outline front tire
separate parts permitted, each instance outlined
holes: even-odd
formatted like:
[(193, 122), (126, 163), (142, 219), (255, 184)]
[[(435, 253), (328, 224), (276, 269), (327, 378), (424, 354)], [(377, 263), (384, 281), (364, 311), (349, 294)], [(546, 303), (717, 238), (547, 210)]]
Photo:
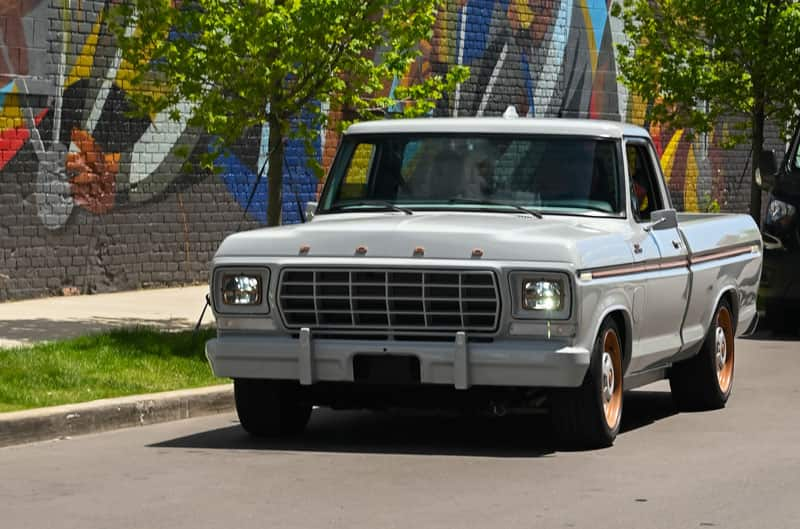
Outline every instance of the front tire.
[(554, 391), (551, 395), (551, 415), (554, 431), (560, 441), (570, 446), (590, 448), (611, 446), (619, 432), (623, 405), (623, 375), (622, 366), (623, 354), (621, 334), (617, 324), (613, 318), (607, 318), (602, 325), (595, 342), (589, 368), (581, 386), (577, 388), (561, 389)]
[(674, 402), (680, 411), (698, 411), (718, 409), (724, 407), (731, 393), (733, 384), (735, 355), (734, 340), (734, 326), (733, 313), (728, 302), (724, 299), (717, 307), (709, 330), (698, 354), (673, 366), (670, 373), (670, 385)]
[(303, 393), (299, 383), (292, 381), (286, 381), (251, 379), (234, 379), (234, 392), (236, 409), (242, 426), (248, 433), (255, 437), (277, 437), (298, 434), (304, 430), (309, 420), (312, 407), (310, 403), (303, 399)]

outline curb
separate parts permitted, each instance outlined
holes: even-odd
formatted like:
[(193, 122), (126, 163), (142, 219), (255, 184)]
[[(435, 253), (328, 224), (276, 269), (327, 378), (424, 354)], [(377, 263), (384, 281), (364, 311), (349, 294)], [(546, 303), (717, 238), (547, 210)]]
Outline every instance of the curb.
[(233, 411), (234, 407), (233, 385), (228, 384), (201, 388), (131, 396), (7, 413), (0, 413), (0, 447), (32, 442), (107, 431), (123, 428), (147, 425)]

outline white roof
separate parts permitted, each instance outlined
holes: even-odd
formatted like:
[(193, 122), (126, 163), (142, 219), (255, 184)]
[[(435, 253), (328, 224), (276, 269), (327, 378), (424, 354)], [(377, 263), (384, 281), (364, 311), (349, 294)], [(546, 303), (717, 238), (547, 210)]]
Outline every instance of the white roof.
[(588, 119), (542, 118), (516, 118), (476, 117), (474, 118), (438, 118), (388, 119), (358, 123), (349, 127), (344, 134), (351, 135), (365, 134), (440, 133), (514, 134), (535, 134), (584, 136), (618, 138), (625, 136), (649, 137), (647, 131), (641, 127), (619, 122)]

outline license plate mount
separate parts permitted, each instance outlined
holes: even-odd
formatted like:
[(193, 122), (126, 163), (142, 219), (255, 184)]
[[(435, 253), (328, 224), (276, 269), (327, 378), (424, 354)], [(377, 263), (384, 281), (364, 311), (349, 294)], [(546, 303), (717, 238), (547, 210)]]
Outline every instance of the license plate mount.
[(411, 355), (392, 355), (358, 354), (353, 357), (354, 378), (357, 383), (391, 385), (412, 385), (420, 383), (420, 363), (418, 357)]

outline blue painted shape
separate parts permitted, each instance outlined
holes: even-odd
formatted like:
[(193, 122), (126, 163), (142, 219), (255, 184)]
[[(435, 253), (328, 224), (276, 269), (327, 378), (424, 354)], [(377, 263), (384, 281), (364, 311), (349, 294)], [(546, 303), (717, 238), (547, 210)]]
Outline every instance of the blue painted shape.
[[(215, 161), (215, 165), (221, 169), (221, 178), (235, 200), (244, 208), (257, 178), (256, 174), (235, 156), (231, 155), (219, 155)], [(266, 177), (259, 182), (248, 212), (251, 217), (264, 225), (267, 221), (267, 214), (266, 210), (268, 191)]]
[(596, 49), (599, 50), (601, 46), (604, 31), (608, 16), (608, 10), (606, 0), (585, 0), (587, 8), (588, 7), (594, 33)]
[(482, 56), (485, 50), (490, 28), (492, 10), (495, 2), (494, 0), (469, 0), (466, 5), (467, 12), (466, 19), (463, 65), (470, 65), (472, 61)]
[(14, 81), (11, 81), (6, 85), (0, 88), (0, 109), (2, 109), (4, 105), (6, 96), (13, 90), (14, 86)]
[[(297, 223), (301, 221), (296, 199), (299, 198), (301, 208), (304, 209), (307, 202), (316, 199), (317, 180), (308, 166), (308, 161), (303, 141), (294, 139), (288, 141), (286, 145), (283, 171), (282, 208), (282, 224)], [(244, 209), (257, 179), (257, 173), (238, 159), (234, 154), (219, 155), (214, 164), (222, 170), (220, 175), (228, 190), (240, 206)], [(248, 211), (250, 216), (262, 224), (267, 222), (268, 183), (265, 175), (259, 183)], [(315, 153), (318, 159), (321, 157), (321, 139), (318, 135), (313, 144)], [(303, 116), (304, 121), (309, 124), (309, 116)], [(262, 163), (266, 152), (261, 152)]]
[(528, 116), (535, 116), (535, 106), (533, 94), (533, 84), (530, 71), (530, 67), (526, 53), (523, 48), (521, 55), (521, 63), (525, 76), (525, 86), (529, 108), (528, 112)]

